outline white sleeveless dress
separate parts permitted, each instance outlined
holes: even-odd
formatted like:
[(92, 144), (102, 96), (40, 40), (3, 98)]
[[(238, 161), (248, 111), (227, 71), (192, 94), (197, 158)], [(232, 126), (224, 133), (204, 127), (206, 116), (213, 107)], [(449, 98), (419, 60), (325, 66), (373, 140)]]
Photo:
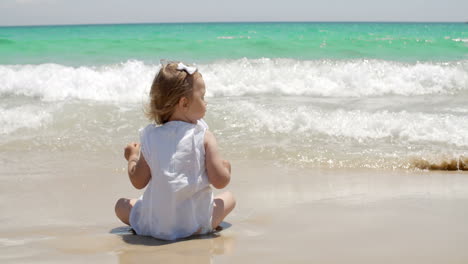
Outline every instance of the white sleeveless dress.
[(151, 125), (146, 126), (141, 132), (141, 151), (151, 170), (151, 178), (144, 193), (135, 204), (130, 213), (130, 225), (138, 235), (152, 236), (159, 239), (172, 240), (189, 236), (201, 229), (201, 234), (210, 233), (212, 229), (213, 193), (206, 174), (205, 161), (204, 136), (208, 126), (203, 120), (199, 120), (197, 124), (193, 124), (181, 121), (170, 121), (161, 126)]

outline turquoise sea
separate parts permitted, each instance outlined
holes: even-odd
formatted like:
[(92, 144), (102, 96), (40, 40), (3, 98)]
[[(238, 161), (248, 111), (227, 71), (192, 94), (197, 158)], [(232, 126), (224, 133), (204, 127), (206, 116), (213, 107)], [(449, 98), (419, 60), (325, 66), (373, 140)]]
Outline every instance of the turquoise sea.
[[(142, 24), (0, 27), (0, 148), (18, 153), (44, 150), (72, 150), (76, 153), (120, 152), (125, 141), (138, 139), (138, 129), (146, 124), (143, 111), (152, 78), (158, 69), (160, 60), (181, 61), (198, 66), (206, 82), (209, 107), (206, 120), (219, 139), (222, 149), (230, 159), (267, 159), (279, 164), (311, 167), (398, 169), (410, 169), (427, 163), (436, 164), (468, 155), (468, 24), (460, 23), (194, 23), (190, 24)], [(0, 155), (6, 159), (7, 151), (1, 151)]]
[(136, 24), (102, 25), (52, 26), (18, 27), (0, 27), (0, 64), (33, 64), (53, 62), (68, 65), (96, 65), (121, 62), (128, 60), (139, 60), (153, 63), (166, 58), (195, 62), (207, 62), (226, 59), (288, 58), (302, 60), (337, 59), (359, 59), (363, 58), (413, 62), (418, 61), (447, 61), (467, 59), (468, 25), (460, 23), (278, 23), (197, 23), (193, 24)]

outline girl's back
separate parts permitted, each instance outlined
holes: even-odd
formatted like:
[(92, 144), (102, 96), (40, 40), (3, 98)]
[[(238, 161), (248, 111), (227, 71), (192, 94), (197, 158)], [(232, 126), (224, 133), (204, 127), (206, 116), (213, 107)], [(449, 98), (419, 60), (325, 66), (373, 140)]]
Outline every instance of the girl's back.
[(149, 125), (141, 132), (141, 151), (151, 169), (151, 179), (142, 197), (137, 201), (130, 214), (130, 223), (137, 234), (153, 236), (158, 238), (171, 240), (181, 237), (185, 237), (197, 232), (205, 233), (212, 229), (211, 219), (213, 208), (213, 195), (205, 168), (205, 157), (204, 138), (207, 126), (203, 120), (199, 120), (197, 124), (193, 124), (180, 121), (170, 121), (161, 126)]

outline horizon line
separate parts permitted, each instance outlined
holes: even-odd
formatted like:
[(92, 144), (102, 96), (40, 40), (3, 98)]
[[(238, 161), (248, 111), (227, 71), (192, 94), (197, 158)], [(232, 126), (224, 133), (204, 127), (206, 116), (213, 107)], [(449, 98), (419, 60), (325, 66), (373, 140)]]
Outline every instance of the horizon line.
[(125, 22), (93, 23), (75, 23), (53, 24), (31, 24), (19, 25), (21, 24), (13, 25), (0, 25), (0, 27), (28, 27), (55, 26), (94, 26), (117, 25), (134, 25), (167, 24), (224, 24), (249, 23), (253, 24), (276, 23), (383, 23), (394, 23), (427, 24), (438, 24), (436, 23), (445, 24), (449, 23), (458, 24), (468, 24), (468, 21), (368, 21), (362, 20), (364, 21), (202, 21), (184, 22), (180, 21), (168, 22)]

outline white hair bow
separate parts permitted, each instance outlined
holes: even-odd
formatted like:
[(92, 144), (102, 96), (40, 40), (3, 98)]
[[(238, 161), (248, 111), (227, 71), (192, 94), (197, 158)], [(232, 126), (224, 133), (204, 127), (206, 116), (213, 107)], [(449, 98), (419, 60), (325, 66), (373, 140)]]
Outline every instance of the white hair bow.
[(181, 62), (180, 62), (177, 67), (177, 70), (183, 71), (182, 70), (186, 71), (189, 75), (193, 75), (197, 70), (197, 68), (195, 67), (191, 67), (186, 65)]

